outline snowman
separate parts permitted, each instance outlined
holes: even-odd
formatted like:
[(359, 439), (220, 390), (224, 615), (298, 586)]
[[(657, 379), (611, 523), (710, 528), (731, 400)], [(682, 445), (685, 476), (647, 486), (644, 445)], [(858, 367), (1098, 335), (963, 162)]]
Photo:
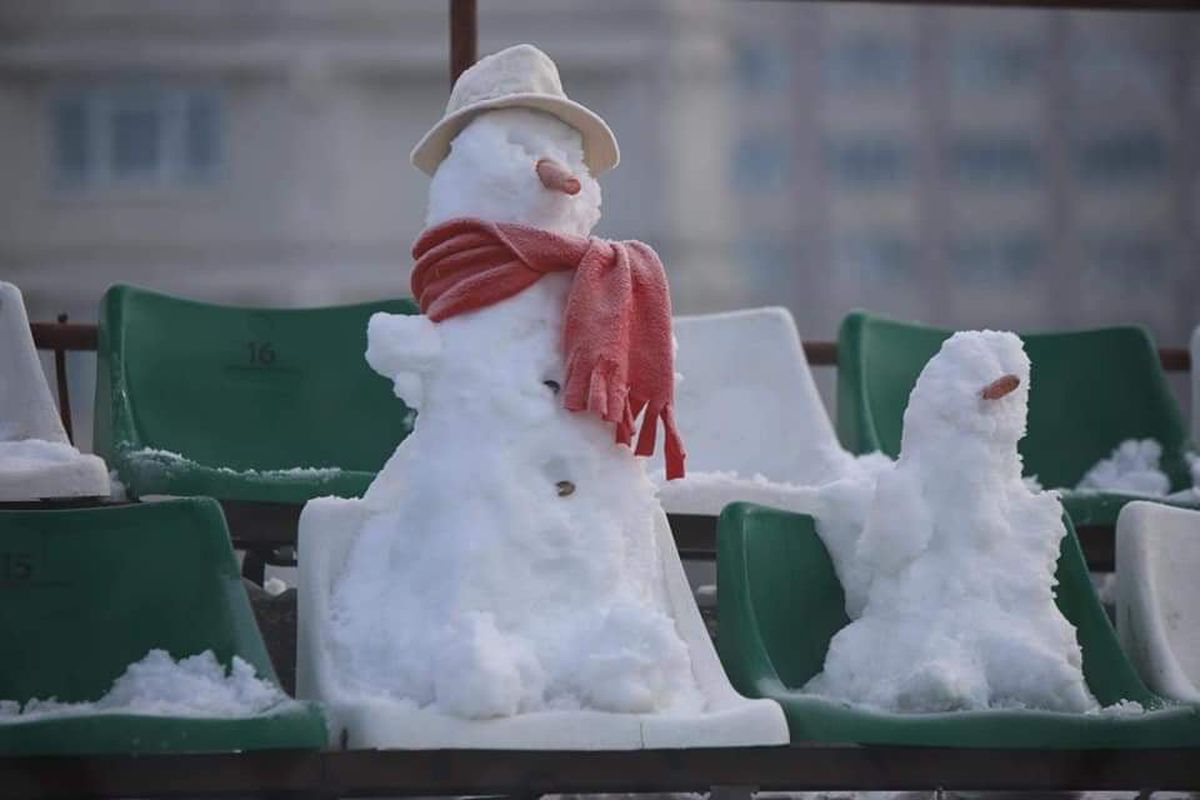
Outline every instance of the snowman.
[(893, 469), (880, 473), (857, 542), (830, 547), (846, 592), (847, 612), (853, 621), (832, 638), (822, 673), (807, 684), (806, 691), (897, 711), (929, 712), (1005, 707), (1030, 707), (1077, 712), (1097, 707), (1082, 675), (1082, 657), (1074, 629), (1056, 607), (1053, 592), (1060, 543), (1066, 533), (1060, 503), (1052, 493), (1031, 490), (1022, 480), (1018, 443), (1025, 433), (1030, 366), (1019, 338), (1010, 332), (959, 332), (948, 339), (920, 374), (905, 410), (901, 454)]
[(486, 719), (544, 710), (592, 709), (630, 713), (703, 710), (689, 655), (668, 610), (653, 525), (660, 508), (638, 457), (653, 451), (661, 422), (669, 474), (682, 475), (684, 452), (674, 427), (670, 301), (661, 264), (651, 249), (639, 242), (613, 242), (587, 237), (600, 216), (601, 191), (594, 176), (618, 162), (616, 139), (601, 118), (564, 96), (553, 61), (531, 45), (518, 45), (483, 59), (461, 75), (453, 89), (446, 115), (413, 151), (413, 163), (431, 175), (426, 228), (414, 246), (413, 290), (423, 316), (376, 314), (369, 323), (367, 360), (418, 413), (414, 431), (398, 448), (362, 498), (369, 510), (331, 595), (331, 650), (348, 687), (468, 719)]

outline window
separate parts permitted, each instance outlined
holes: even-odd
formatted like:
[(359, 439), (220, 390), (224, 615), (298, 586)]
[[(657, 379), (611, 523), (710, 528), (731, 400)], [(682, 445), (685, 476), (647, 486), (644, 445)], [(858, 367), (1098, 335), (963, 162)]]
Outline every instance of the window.
[(779, 137), (765, 134), (751, 134), (740, 139), (733, 155), (733, 183), (736, 188), (745, 191), (756, 191), (760, 190), (777, 191), (785, 187), (789, 179), (789, 148), (785, 140)]
[(908, 180), (911, 174), (911, 152), (906, 143), (881, 136), (828, 141), (826, 145), (826, 164), (836, 182), (845, 186), (859, 188), (880, 186), (898, 183)]
[(734, 51), (734, 73), (739, 89), (748, 92), (774, 92), (786, 90), (790, 84), (792, 64), (791, 53), (782, 42), (764, 40), (740, 42)]
[(1091, 184), (1130, 183), (1152, 181), (1163, 176), (1167, 165), (1166, 145), (1161, 136), (1152, 130), (1118, 132), (1089, 138), (1077, 145), (1077, 163), (1080, 181)]
[(1034, 146), (1031, 142), (1017, 138), (986, 136), (959, 137), (951, 146), (949, 156), (951, 172), (957, 182), (964, 185), (979, 186), (999, 186), (1032, 185), (1037, 181), (1039, 174), (1039, 160)]
[(836, 269), (851, 276), (856, 276), (865, 281), (900, 282), (909, 281), (914, 277), (915, 245), (906, 237), (890, 233), (868, 233), (839, 238), (835, 245)]
[(1041, 66), (1041, 53), (1034, 43), (1017, 39), (1003, 40), (984, 39), (971, 41), (965, 40), (956, 41), (952, 46), (952, 62), (951, 73), (954, 88), (972, 91), (1030, 85), (1035, 81)]
[(220, 161), (219, 97), (211, 89), (122, 84), (61, 90), (53, 100), (51, 113), (54, 171), (58, 184), (67, 187), (115, 185), (157, 185), (199, 183), (214, 178)]
[(1003, 235), (963, 236), (952, 241), (948, 247), (952, 273), (965, 283), (994, 285), (1016, 283), (1035, 273), (1043, 261), (1045, 249), (1041, 236), (1030, 233), (1019, 232)]
[(829, 86), (840, 89), (854, 90), (867, 88), (880, 89), (896, 89), (911, 83), (913, 67), (913, 58), (910, 44), (882, 34), (858, 33), (838, 42), (824, 55), (824, 79)]

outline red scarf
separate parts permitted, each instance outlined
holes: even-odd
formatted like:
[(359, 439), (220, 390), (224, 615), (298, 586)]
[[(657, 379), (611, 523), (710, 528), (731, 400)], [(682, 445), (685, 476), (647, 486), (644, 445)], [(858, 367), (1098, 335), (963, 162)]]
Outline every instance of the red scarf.
[(685, 454), (673, 416), (674, 374), (670, 300), (664, 268), (656, 253), (646, 244), (635, 241), (620, 242), (562, 234), (522, 225), (459, 217), (425, 230), (414, 244), (411, 288), (423, 312), (434, 322), (491, 305), (518, 294), (548, 272), (575, 271), (564, 313), (563, 345), (566, 370), (563, 403), (569, 411), (590, 411), (616, 426), (616, 442), (631, 445), (637, 416), (645, 411), (634, 453), (644, 456), (653, 454), (658, 419), (664, 423), (666, 478), (683, 478)]

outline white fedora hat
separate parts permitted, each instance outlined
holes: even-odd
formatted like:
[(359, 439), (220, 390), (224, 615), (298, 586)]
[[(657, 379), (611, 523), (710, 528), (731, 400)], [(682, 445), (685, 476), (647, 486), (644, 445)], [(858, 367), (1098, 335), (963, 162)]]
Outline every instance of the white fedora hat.
[(411, 163), (430, 176), (450, 151), (450, 143), (460, 130), (478, 113), (487, 110), (514, 107), (530, 108), (551, 114), (580, 132), (583, 138), (584, 160), (594, 176), (619, 163), (619, 150), (614, 134), (601, 117), (565, 95), (555, 63), (544, 53), (530, 44), (519, 44), (485, 57), (463, 72), (454, 84), (444, 116), (421, 140), (411, 152)]

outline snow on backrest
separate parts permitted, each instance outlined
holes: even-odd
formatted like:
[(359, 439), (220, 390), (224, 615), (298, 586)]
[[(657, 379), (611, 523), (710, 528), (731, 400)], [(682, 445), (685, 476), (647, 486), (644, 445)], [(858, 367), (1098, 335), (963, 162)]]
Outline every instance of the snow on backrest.
[[(687, 472), (733, 471), (748, 479), (759, 472), (773, 481), (810, 484), (831, 474), (840, 447), (811, 375), (791, 313), (782, 308), (770, 307), (715, 314), (675, 317), (674, 330), (678, 345), (675, 371), (683, 376), (676, 389), (676, 414), (688, 454)], [(661, 471), (648, 465), (651, 476)]]
[(34, 345), (21, 293), (14, 285), (0, 281), (0, 441), (35, 439), (64, 443), (68, 441), (42, 368)]

